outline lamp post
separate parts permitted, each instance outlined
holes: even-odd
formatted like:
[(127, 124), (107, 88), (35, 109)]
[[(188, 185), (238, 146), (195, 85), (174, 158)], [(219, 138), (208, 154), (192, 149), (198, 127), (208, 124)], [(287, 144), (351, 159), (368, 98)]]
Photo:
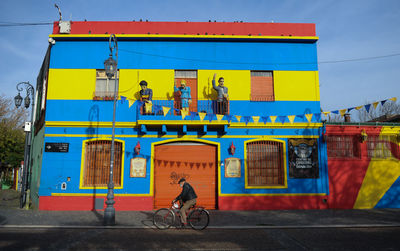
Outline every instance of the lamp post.
[[(17, 84), (16, 88), (19, 94), (14, 98), (15, 106), (19, 108), (24, 100), (24, 106), (27, 110), (29, 108), (31, 101), (29, 95), (33, 96), (32, 97), (32, 109), (30, 123), (29, 128), (25, 127), (26, 136), (25, 140), (24, 161), (24, 165), (22, 178), (22, 182), (20, 202), (20, 209), (25, 205), (27, 196), (28, 196), (27, 191), (29, 187), (29, 181), (28, 177), (29, 177), (30, 162), (29, 160), (31, 144), (31, 127), (33, 120), (34, 98), (34, 87), (28, 82), (21, 82)], [(26, 95), (24, 99), (21, 97), (20, 93), (25, 87)]]
[[(111, 150), (110, 163), (110, 170), (108, 188), (106, 204), (107, 206), (104, 212), (104, 217), (103, 224), (107, 226), (115, 225), (115, 209), (113, 205), (115, 204), (114, 197), (113, 166), (114, 168), (114, 154), (115, 146), (114, 148), (115, 132), (115, 127), (116, 107), (118, 84), (118, 74), (117, 70), (118, 58), (118, 50), (117, 39), (115, 34), (111, 34), (109, 39), (109, 43), (110, 53), (109, 58), (104, 62), (105, 72), (110, 81), (115, 75), (114, 95), (113, 104), (113, 111), (112, 134)], [(115, 54), (116, 60), (114, 60), (113, 55), (115, 49)]]

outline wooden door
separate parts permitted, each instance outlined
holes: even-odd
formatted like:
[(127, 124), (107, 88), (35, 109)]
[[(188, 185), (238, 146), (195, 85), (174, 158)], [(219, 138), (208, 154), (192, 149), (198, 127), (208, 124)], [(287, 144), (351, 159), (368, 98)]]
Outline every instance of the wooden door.
[(192, 185), (198, 197), (197, 201), (197, 205), (202, 205), (209, 209), (214, 209), (217, 207), (216, 203), (217, 195), (217, 151), (216, 146), (203, 144), (182, 142), (182, 144), (172, 144), (160, 145), (155, 147), (154, 158), (154, 208), (169, 207), (170, 203), (182, 191), (178, 183), (179, 179), (183, 177)]

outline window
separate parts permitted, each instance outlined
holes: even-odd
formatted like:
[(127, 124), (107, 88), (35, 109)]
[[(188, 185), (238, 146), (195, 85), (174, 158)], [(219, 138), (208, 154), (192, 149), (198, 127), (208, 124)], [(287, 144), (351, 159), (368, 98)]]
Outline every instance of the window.
[(284, 162), (283, 143), (275, 141), (257, 141), (253, 142), (247, 143), (247, 182), (248, 186), (278, 186), (285, 185), (284, 180)]
[(381, 158), (383, 159), (393, 157), (398, 157), (398, 148), (396, 143), (390, 143), (392, 142), (396, 142), (396, 136), (394, 135), (368, 135), (367, 144), (367, 150), (368, 158)]
[(113, 100), (114, 96), (115, 84), (115, 76), (110, 80), (108, 79), (106, 75), (105, 70), (96, 70), (96, 83), (94, 97), (95, 100)]
[[(109, 182), (111, 149), (111, 140), (97, 140), (95, 141), (89, 141), (85, 143), (84, 171), (83, 178), (83, 186), (90, 187), (106, 187)], [(122, 142), (114, 141), (115, 145), (114, 156), (113, 179), (115, 186), (121, 186), (121, 172), (122, 150)]]
[(273, 75), (272, 71), (251, 71), (251, 101), (274, 101), (274, 92)]
[(355, 135), (329, 135), (327, 139), (327, 147), (328, 157), (331, 158), (360, 158), (360, 155), (358, 139)]

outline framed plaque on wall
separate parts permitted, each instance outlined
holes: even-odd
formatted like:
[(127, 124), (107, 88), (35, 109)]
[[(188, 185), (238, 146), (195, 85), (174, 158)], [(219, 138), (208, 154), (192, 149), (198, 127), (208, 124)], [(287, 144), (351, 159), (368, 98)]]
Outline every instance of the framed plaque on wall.
[(131, 159), (130, 168), (130, 177), (146, 177), (146, 159), (144, 158), (137, 157)]
[(239, 158), (228, 158), (226, 159), (225, 160), (225, 177), (230, 177), (228, 178), (237, 177), (241, 177), (241, 163)]

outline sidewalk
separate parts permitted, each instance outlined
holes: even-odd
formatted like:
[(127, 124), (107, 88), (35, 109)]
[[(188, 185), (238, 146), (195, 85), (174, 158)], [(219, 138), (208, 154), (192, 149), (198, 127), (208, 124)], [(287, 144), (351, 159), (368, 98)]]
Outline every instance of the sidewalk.
[[(210, 223), (209, 228), (302, 228), (351, 227), (386, 227), (393, 226), (400, 227), (400, 209), (379, 209), (374, 210), (285, 210), (263, 211), (222, 211), (214, 210), (210, 211)], [(0, 208), (0, 227), (103, 227), (103, 211), (49, 211), (27, 210), (11, 208)], [(116, 211), (116, 227), (123, 228), (146, 228), (153, 227), (152, 219), (154, 211)]]

